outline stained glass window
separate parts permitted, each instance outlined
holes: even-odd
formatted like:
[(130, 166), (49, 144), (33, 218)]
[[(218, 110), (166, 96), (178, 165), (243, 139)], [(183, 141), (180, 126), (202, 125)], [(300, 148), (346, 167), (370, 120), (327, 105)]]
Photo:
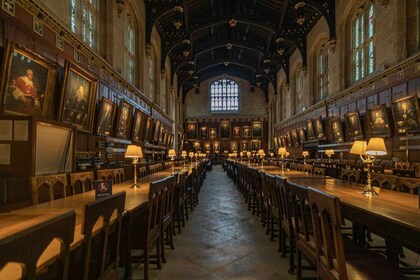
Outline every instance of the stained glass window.
[(127, 20), (126, 29), (125, 27), (126, 32), (125, 37), (125, 75), (128, 81), (128, 82), (132, 83), (134, 82), (135, 72), (135, 33), (131, 22)]
[(375, 16), (374, 3), (370, 1), (365, 7), (365, 8), (358, 11), (355, 17), (352, 27), (353, 28), (352, 33), (353, 45), (352, 49), (353, 69), (353, 80), (357, 81), (374, 72), (375, 68), (374, 63), (375, 56), (374, 45), (375, 23)]
[(239, 111), (239, 86), (236, 82), (229, 79), (221, 79), (212, 83), (210, 87), (210, 101), (211, 111), (214, 112)]

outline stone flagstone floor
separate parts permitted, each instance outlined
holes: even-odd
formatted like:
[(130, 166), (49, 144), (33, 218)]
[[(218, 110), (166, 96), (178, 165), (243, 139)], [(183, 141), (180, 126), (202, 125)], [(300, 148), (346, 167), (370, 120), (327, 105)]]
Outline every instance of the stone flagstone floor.
[[(279, 279), (284, 280), (295, 279), (295, 275), (287, 274), (288, 258), (282, 258), (277, 251), (277, 241), (270, 242), (260, 222), (260, 217), (254, 216), (249, 212), (242, 196), (237, 190), (220, 165), (214, 167), (212, 171), (207, 171), (207, 177), (201, 190), (199, 205), (191, 212), (186, 227), (182, 228), (182, 233), (175, 236), (175, 250), (166, 249), (168, 260), (159, 271), (152, 263), (150, 274), (152, 279), (156, 280), (231, 279), (256, 279), (260, 280), (269, 279)], [(142, 265), (134, 273), (133, 279), (143, 279)]]

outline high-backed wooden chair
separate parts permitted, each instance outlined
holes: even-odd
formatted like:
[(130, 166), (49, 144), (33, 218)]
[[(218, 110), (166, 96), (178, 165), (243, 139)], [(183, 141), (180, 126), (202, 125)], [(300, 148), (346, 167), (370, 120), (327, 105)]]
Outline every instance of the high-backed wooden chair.
[(313, 174), (323, 176), (325, 176), (325, 168), (321, 167), (314, 167), (313, 170)]
[(148, 175), (147, 171), (147, 167), (145, 166), (141, 166), (143, 167), (139, 167), (138, 170), (139, 178), (140, 178), (144, 177)]
[(307, 164), (305, 165), (304, 166), (304, 170), (302, 171), (309, 173), (313, 173), (313, 166), (308, 164)]
[(174, 199), (176, 179), (178, 175), (169, 176), (170, 180), (167, 180), (162, 197), (162, 214), (160, 230), (161, 230), (161, 246), (162, 252), (161, 254), (162, 258), (162, 262), (166, 263), (165, 242), (169, 245), (171, 249), (174, 249), (173, 236), (174, 228), (173, 217), (175, 212), (174, 205)]
[(268, 216), (267, 223), (270, 235), (270, 240), (273, 241), (276, 236), (276, 232), (275, 223), (280, 227), (281, 223), (280, 224), (279, 207), (279, 201), (278, 194), (276, 186), (275, 176), (271, 175), (267, 173), (264, 173), (264, 185), (265, 185), (264, 189), (267, 194), (267, 198), (269, 206), (268, 209), (270, 212)]
[(285, 256), (287, 251), (286, 244), (286, 236), (289, 241), (289, 268), (288, 272), (293, 273), (295, 266), (294, 258), (295, 244), (295, 238), (294, 227), (292, 219), (292, 213), (290, 197), (288, 186), (286, 180), (280, 177), (276, 176), (276, 188), (278, 189), (279, 197), (279, 204), (280, 208), (279, 211), (281, 223), (280, 224), (281, 228), (280, 237), (280, 247), (282, 252), (282, 256)]
[(317, 256), (317, 269), (318, 279), (325, 280), (372, 279), (376, 279), (380, 280), (387, 279), (406, 279), (399, 271), (390, 266), (382, 256), (375, 252), (369, 250), (365, 247), (344, 239), (341, 230), (341, 226), (343, 222), (343, 218), (339, 198), (309, 187), (308, 190), (308, 196), (311, 213)]
[(73, 210), (57, 216), (39, 224), (24, 229), (0, 241), (0, 250), (1, 254), (0, 261), (0, 271), (8, 262), (19, 263), (23, 265), (23, 274), (21, 279), (38, 279), (37, 270), (42, 272), (45, 270), (37, 268), (37, 264), (38, 260), (46, 248), (54, 239), (58, 239), (61, 244), (60, 249), (60, 253), (57, 260), (58, 266), (57, 275), (49, 275), (43, 277), (53, 279), (68, 279), (67, 274), (69, 266), (70, 245), (73, 241), (76, 215)]
[(112, 183), (116, 183), (115, 184), (124, 182), (125, 178), (124, 172), (124, 168), (115, 168), (117, 169), (113, 169), (114, 182)]
[(94, 189), (94, 176), (93, 171), (88, 171), (90, 172), (85, 172), (75, 173), (69, 174), (71, 191), (72, 191), (72, 194), (76, 194), (92, 190)]
[(358, 183), (360, 181), (361, 171), (352, 169), (342, 169), (341, 172), (341, 176), (342, 180), (352, 182)]
[(395, 169), (405, 170), (409, 170), (411, 166), (411, 163), (409, 162), (395, 162), (394, 167), (395, 165)]
[(32, 196), (33, 204), (36, 204), (48, 201), (51, 201), (55, 199), (62, 198), (67, 196), (67, 174), (56, 174), (54, 175), (44, 175), (32, 177), (31, 180)]
[(297, 265), (297, 279), (301, 279), (302, 275), (302, 255), (306, 256), (305, 257), (312, 266), (316, 267), (317, 262), (315, 245), (311, 219), (309, 214), (308, 193), (306, 188), (298, 185), (287, 183), (284, 187), (285, 196), (290, 197), (290, 215), (294, 226), (293, 228), (296, 241)]
[(179, 175), (179, 178), (175, 188), (175, 194), (174, 203), (175, 213), (174, 215), (177, 222), (178, 233), (181, 233), (181, 222), (183, 227), (184, 225), (185, 227), (185, 222), (188, 216), (187, 196), (186, 191), (188, 172), (184, 172)]
[(417, 194), (419, 190), (420, 184), (420, 178), (399, 177), (398, 177), (396, 179), (396, 190), (402, 192), (407, 192), (413, 194)]
[(101, 170), (97, 170), (97, 180), (112, 180), (110, 181), (114, 182), (114, 173), (113, 169), (99, 169)]
[(370, 170), (372, 173), (377, 173), (384, 174), (385, 172), (385, 168), (381, 166), (372, 166), (371, 165)]
[(161, 269), (161, 243), (160, 239), (162, 238), (161, 233), (161, 226), (163, 205), (162, 207), (163, 196), (166, 186), (172, 182), (172, 177), (168, 177), (161, 180), (155, 181), (150, 184), (148, 196), (148, 209), (146, 214), (138, 215), (132, 223), (133, 224), (131, 237), (132, 249), (139, 249), (143, 251), (144, 275), (145, 280), (149, 280), (149, 262), (151, 250), (156, 243), (156, 263), (158, 268)]
[[(118, 272), (117, 267), (119, 259), (119, 251), (122, 219), (122, 215), (124, 211), (126, 194), (124, 191), (111, 196), (99, 199), (89, 203), (84, 206), (83, 213), (82, 234), (84, 234), (85, 255), (84, 258), (83, 280), (94, 279), (118, 279)], [(95, 233), (95, 225), (102, 216), (102, 227), (99, 233)], [(116, 216), (114, 221), (113, 216)]]
[(381, 188), (390, 189), (395, 189), (396, 177), (395, 175), (382, 174), (376, 173), (372, 173), (371, 176), (371, 182), (372, 186), (376, 186)]

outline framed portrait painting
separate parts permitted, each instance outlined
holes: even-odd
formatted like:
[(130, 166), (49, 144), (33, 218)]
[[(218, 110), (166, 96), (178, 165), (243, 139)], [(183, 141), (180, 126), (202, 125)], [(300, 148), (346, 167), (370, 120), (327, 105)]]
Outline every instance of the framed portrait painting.
[(110, 100), (103, 97), (102, 98), (99, 109), (97, 125), (96, 134), (100, 135), (109, 136), (113, 134), (113, 130), (116, 111), (116, 104), (111, 101)]
[(397, 100), (392, 102), (391, 106), (395, 124), (396, 130), (400, 133), (404, 133), (418, 131), (420, 130), (420, 119), (419, 106), (417, 96), (409, 96)]
[(144, 140), (142, 137), (142, 133), (144, 118), (140, 110), (136, 109), (135, 108), (134, 114), (134, 118), (132, 128), (132, 141), (137, 142), (143, 141)]
[(96, 81), (86, 72), (72, 64), (68, 63), (66, 67), (65, 78), (62, 89), (62, 98), (61, 102), (60, 119), (62, 122), (75, 125), (79, 130), (86, 131), (90, 131), (90, 125), (93, 114), (93, 106), (96, 96)]
[(280, 142), (282, 147), (287, 147), (287, 143), (286, 136), (281, 136), (280, 138)]
[(186, 139), (197, 139), (197, 123), (195, 122), (188, 122), (187, 124), (186, 135)]
[(344, 141), (344, 136), (342, 127), (341, 120), (340, 118), (333, 118), (335, 119), (331, 119), (330, 122), (332, 133), (332, 138), (333, 142), (335, 142), (340, 143)]
[(152, 142), (156, 142), (155, 143), (159, 142), (160, 138), (161, 128), (161, 124), (160, 120), (155, 120), (153, 131), (153, 133)]
[(279, 145), (278, 137), (276, 136), (274, 136), (273, 139), (274, 149), (278, 149)]
[(319, 118), (318, 118), (314, 120), (313, 121), (314, 126), (315, 130), (315, 134), (317, 139), (325, 138), (325, 134), (323, 124), (323, 122), (320, 116)]
[(1, 108), (2, 112), (7, 114), (30, 115), (41, 117), (49, 117), (46, 115), (50, 112), (52, 97), (54, 92), (54, 88), (57, 75), (57, 69), (56, 65), (30, 51), (11, 42), (9, 42), (6, 47), (5, 56), (3, 62), (2, 72), (1, 101)]
[(234, 126), (233, 129), (233, 138), (240, 138), (241, 136), (241, 127), (239, 126)]
[(259, 140), (251, 140), (251, 150), (256, 151), (258, 151), (260, 149), (260, 145), (261, 141)]
[(116, 127), (116, 131), (115, 135), (117, 138), (128, 139), (130, 134), (131, 130), (133, 111), (133, 106), (127, 102), (123, 100), (121, 100), (120, 105), (118, 112), (118, 117)]
[(286, 135), (287, 142), (287, 146), (291, 146), (290, 147), (294, 145), (291, 134), (291, 132), (287, 132)]
[(348, 140), (356, 140), (363, 139), (364, 137), (362, 130), (362, 128), (358, 112), (353, 112), (345, 115), (346, 123), (347, 130)]
[(255, 138), (259, 138), (263, 137), (263, 131), (262, 122), (256, 121), (258, 122), (252, 122), (251, 126), (252, 128), (252, 137)]
[(301, 143), (305, 142), (306, 140), (305, 128), (303, 127), (299, 128), (298, 128), (297, 132), (298, 130), (298, 133), (299, 139)]
[(200, 130), (200, 138), (204, 139), (208, 138), (207, 137), (208, 128), (205, 126), (201, 126), (199, 132)]
[(230, 151), (235, 152), (238, 150), (238, 145), (237, 141), (231, 141), (230, 144)]
[(247, 138), (251, 137), (251, 130), (250, 126), (243, 126), (242, 129), (242, 136), (243, 138)]
[(300, 144), (297, 131), (296, 129), (292, 129), (291, 133), (292, 143), (293, 141), (293, 146), (297, 146), (296, 147), (300, 146)]
[(242, 140), (240, 143), (241, 147), (240, 148), (241, 151), (248, 151), (249, 149), (249, 141), (247, 140)]
[(391, 135), (391, 130), (387, 111), (386, 106), (385, 104), (381, 104), (383, 105), (376, 106), (367, 110), (367, 116), (370, 128), (373, 136), (386, 137), (392, 136)]
[(146, 124), (144, 128), (144, 141), (146, 142), (150, 142), (152, 141), (153, 133), (153, 129), (152, 131), (153, 125), (153, 118), (149, 117), (147, 117)]
[(217, 128), (209, 128), (209, 138), (212, 139), (218, 138), (217, 137)]
[(313, 120), (308, 120), (306, 124), (307, 132), (307, 136), (308, 140), (315, 140), (316, 138), (314, 127), (312, 121)]
[(228, 121), (221, 121), (220, 124), (220, 139), (230, 139), (230, 122)]

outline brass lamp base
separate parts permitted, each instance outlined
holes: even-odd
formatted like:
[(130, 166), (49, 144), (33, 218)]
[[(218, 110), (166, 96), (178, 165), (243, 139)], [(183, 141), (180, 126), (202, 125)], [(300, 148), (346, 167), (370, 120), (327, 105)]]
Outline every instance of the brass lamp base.
[(131, 188), (140, 188), (140, 185), (136, 183), (136, 184), (131, 185), (130, 189)]
[(368, 196), (377, 196), (379, 195), (372, 187), (368, 188), (370, 187), (366, 187), (364, 191), (361, 193)]

